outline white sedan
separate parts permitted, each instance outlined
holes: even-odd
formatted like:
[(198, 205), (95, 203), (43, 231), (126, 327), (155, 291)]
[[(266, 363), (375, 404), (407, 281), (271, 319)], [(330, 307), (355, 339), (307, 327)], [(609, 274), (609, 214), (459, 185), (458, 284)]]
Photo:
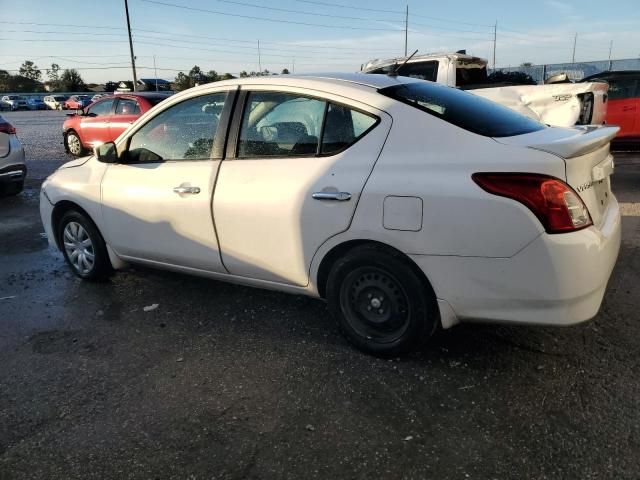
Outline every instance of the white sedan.
[(344, 334), (356, 346), (375, 355), (394, 355), (420, 347), (439, 327), (448, 328), (459, 322), (494, 321), (522, 324), (568, 325), (588, 320), (597, 314), (620, 247), (619, 206), (609, 186), (614, 163), (608, 149), (616, 127), (550, 128), (499, 105), (463, 91), (412, 78), (353, 74), (339, 76), (261, 77), (211, 83), (176, 94), (142, 116), (113, 143), (102, 144), (92, 156), (68, 162), (43, 183), (40, 205), (42, 219), (51, 244), (61, 249), (71, 269), (82, 278), (93, 281), (134, 263), (326, 299)]

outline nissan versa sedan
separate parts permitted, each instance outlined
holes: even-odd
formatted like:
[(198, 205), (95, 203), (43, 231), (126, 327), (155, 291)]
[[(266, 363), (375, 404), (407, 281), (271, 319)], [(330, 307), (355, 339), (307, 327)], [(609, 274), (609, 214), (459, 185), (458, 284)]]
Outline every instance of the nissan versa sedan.
[(613, 166), (608, 144), (617, 131), (615, 127), (550, 128), (499, 105), (464, 91), (412, 78), (377, 75), (347, 74), (335, 76), (288, 76), (239, 79), (200, 86), (171, 97), (137, 120), (117, 141), (95, 148), (95, 155), (67, 163), (44, 182), (39, 206), (50, 243), (60, 249), (73, 272), (85, 280), (99, 280), (133, 263), (326, 299), (347, 339), (366, 352), (382, 356), (395, 355), (418, 348), (439, 328), (448, 328), (460, 322), (495, 321), (522, 324), (569, 325), (590, 319), (598, 312), (620, 245), (620, 210), (609, 184)]

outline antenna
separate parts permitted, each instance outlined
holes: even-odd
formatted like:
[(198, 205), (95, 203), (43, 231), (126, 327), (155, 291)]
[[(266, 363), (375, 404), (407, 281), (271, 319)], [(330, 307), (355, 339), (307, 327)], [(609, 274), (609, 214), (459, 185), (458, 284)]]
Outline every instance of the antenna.
[(398, 75), (399, 70), (418, 52), (417, 48), (410, 56), (406, 58), (402, 64), (398, 66), (397, 62), (392, 68), (387, 75), (393, 77), (397, 77)]

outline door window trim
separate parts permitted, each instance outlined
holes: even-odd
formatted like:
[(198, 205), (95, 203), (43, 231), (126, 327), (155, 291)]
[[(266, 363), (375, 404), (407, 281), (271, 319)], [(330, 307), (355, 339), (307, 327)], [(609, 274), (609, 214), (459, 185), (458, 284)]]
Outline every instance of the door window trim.
[(231, 117), (238, 93), (237, 87), (229, 90), (221, 90), (194, 95), (172, 104), (158, 112), (141, 125), (125, 139), (123, 153), (129, 151), (131, 139), (146, 125), (164, 112), (185, 102), (205, 96), (219, 94), (226, 94), (225, 103), (223, 107), (209, 158), (193, 159), (179, 159), (155, 160), (132, 162), (118, 162), (118, 164), (125, 165), (158, 164), (166, 163), (199, 162), (218, 160), (223, 160), (229, 132), (229, 125), (231, 121)]
[[(289, 158), (307, 158), (328, 157), (340, 154), (354, 145), (367, 135), (381, 123), (381, 118), (377, 115), (362, 109), (343, 102), (332, 100), (328, 98), (310, 94), (294, 92), (283, 90), (263, 90), (256, 88), (244, 89), (240, 88), (236, 107), (230, 124), (225, 159), (228, 160), (253, 160), (258, 159), (263, 160)], [(278, 93), (317, 100), (325, 102), (325, 104), (316, 153), (312, 154), (289, 155), (277, 156), (238, 156), (240, 141), (240, 134), (245, 110), (247, 106), (250, 94), (257, 92), (278, 94)], [(321, 153), (328, 108), (330, 103), (337, 106), (341, 106), (368, 116), (376, 120), (373, 124), (352, 142), (339, 150), (329, 153)]]

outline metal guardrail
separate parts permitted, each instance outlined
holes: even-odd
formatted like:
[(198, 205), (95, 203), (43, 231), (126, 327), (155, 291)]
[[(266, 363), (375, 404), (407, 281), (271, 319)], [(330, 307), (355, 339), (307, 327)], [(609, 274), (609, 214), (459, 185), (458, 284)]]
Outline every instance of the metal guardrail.
[(584, 78), (604, 71), (613, 70), (640, 70), (640, 58), (635, 59), (606, 60), (585, 62), (565, 63), (497, 68), (496, 71), (509, 72), (522, 72), (531, 76), (536, 82), (540, 83), (552, 76), (561, 73), (566, 73), (571, 80), (578, 81)]

